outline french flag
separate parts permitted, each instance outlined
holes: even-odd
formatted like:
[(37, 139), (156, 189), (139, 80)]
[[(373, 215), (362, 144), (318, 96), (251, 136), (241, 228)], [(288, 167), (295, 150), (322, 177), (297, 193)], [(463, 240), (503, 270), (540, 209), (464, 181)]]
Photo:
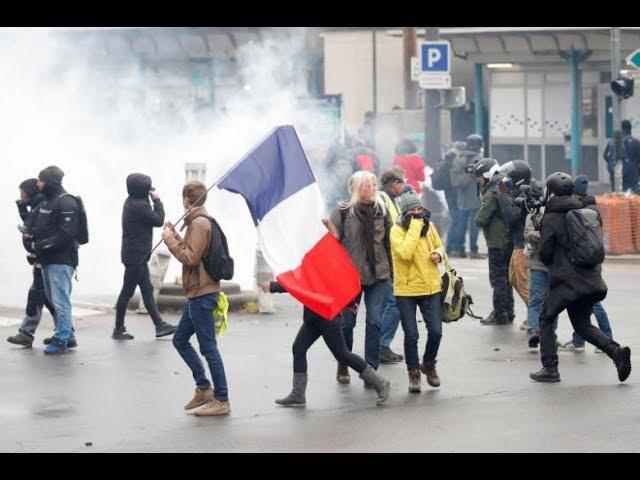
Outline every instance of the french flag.
[(306, 156), (293, 126), (287, 125), (277, 127), (218, 181), (218, 187), (242, 195), (246, 201), (258, 233), (260, 247), (278, 282), (293, 296), (311, 310), (325, 319), (332, 320), (357, 296), (361, 289), (359, 275), (347, 252), (322, 223), (324, 208), (321, 193)]

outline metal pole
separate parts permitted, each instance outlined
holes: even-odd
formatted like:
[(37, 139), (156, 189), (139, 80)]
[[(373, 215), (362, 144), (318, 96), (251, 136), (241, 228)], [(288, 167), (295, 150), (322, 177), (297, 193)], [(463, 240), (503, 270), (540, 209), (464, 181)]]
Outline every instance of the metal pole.
[(580, 105), (580, 72), (578, 67), (579, 55), (578, 51), (572, 50), (569, 59), (571, 71), (571, 91), (572, 95), (571, 112), (571, 171), (573, 176), (578, 175), (581, 163), (581, 128)]
[(403, 62), (404, 84), (404, 91), (405, 109), (418, 109), (418, 84), (411, 79), (411, 58), (417, 56), (417, 42), (416, 27), (403, 27)]
[(485, 136), (484, 113), (485, 108), (484, 105), (484, 99), (483, 92), (484, 94), (483, 77), (483, 64), (479, 63), (476, 63), (474, 72), (475, 108), (475, 133), (479, 134), (483, 137), (485, 148), (486, 150), (487, 140)]
[(373, 80), (373, 112), (377, 114), (377, 50), (376, 31), (375, 26), (372, 30), (372, 40), (373, 60), (372, 64), (373, 66), (372, 70)]
[[(425, 90), (425, 163), (433, 165), (440, 161), (442, 156), (441, 147), (440, 118), (440, 111), (438, 107), (440, 94), (438, 90)], [(439, 27), (425, 27), (425, 40), (439, 40)]]
[[(616, 143), (616, 157), (614, 169), (614, 191), (617, 193), (623, 193), (622, 174), (621, 130), (620, 132), (621, 112), (621, 100), (616, 94), (612, 105), (613, 109), (614, 138)], [(620, 27), (611, 27), (611, 78), (613, 82), (619, 75), (621, 61), (620, 44)]]

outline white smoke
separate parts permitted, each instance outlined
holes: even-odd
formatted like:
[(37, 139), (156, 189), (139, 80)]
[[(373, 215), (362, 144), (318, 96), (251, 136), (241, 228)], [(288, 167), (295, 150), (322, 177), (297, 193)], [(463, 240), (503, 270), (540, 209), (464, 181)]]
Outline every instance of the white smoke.
[[(181, 201), (185, 162), (207, 162), (207, 183), (215, 181), (276, 125), (289, 123), (295, 126), (306, 150), (307, 141), (322, 118), (318, 111), (298, 109), (297, 97), (307, 95), (303, 52), (305, 29), (288, 29), (287, 36), (277, 31), (266, 35), (262, 43), (242, 45), (235, 53), (244, 84), (222, 98), (216, 96), (216, 112), (207, 118), (195, 115), (193, 105), (174, 103), (173, 124), (167, 124), (159, 114), (149, 116), (149, 101), (146, 107), (131, 101), (137, 94), (144, 93), (149, 81), (133, 58), (108, 69), (110, 58), (95, 59), (102, 54), (93, 40), (75, 43), (56, 31), (44, 29), (11, 29), (0, 34), (0, 151), (5, 169), (0, 178), (0, 219), (5, 227), (0, 238), (0, 264), (5, 280), (0, 291), (0, 305), (24, 305), (31, 275), (16, 227), (20, 220), (14, 202), (18, 197), (18, 184), (26, 178), (34, 177), (46, 166), (55, 164), (65, 172), (63, 183), (68, 192), (82, 196), (89, 218), (90, 243), (80, 248), (79, 283), (74, 282), (74, 298), (99, 295), (113, 300), (119, 291), (124, 269), (120, 262), (122, 204), (127, 195), (125, 181), (128, 174), (138, 171), (150, 175), (165, 206), (167, 220), (176, 220), (183, 212)], [(245, 289), (252, 289), (256, 235), (246, 204), (240, 196), (213, 188), (207, 202), (208, 211), (218, 218), (227, 235), (231, 252), (236, 262), (236, 280)], [(179, 264), (173, 260), (166, 280), (179, 276)], [(155, 229), (154, 241), (160, 240), (160, 229)], [(316, 163), (320, 157), (312, 153), (309, 159)]]

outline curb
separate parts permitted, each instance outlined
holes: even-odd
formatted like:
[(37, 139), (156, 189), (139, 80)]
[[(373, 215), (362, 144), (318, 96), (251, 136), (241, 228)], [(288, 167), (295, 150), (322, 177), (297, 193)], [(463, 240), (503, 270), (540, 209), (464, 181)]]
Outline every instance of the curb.
[(640, 255), (632, 257), (624, 256), (606, 256), (604, 263), (615, 264), (639, 265), (640, 265)]

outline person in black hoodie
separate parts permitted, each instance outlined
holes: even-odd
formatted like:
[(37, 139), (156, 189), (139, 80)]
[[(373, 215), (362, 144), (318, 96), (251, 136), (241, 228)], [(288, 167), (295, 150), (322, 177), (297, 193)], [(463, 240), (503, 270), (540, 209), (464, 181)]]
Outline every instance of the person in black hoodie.
[(601, 264), (589, 268), (576, 265), (571, 259), (571, 245), (567, 225), (566, 215), (569, 211), (583, 209), (582, 203), (572, 195), (574, 188), (573, 179), (567, 173), (555, 172), (547, 178), (545, 195), (546, 203), (545, 212), (541, 222), (541, 236), (539, 246), (540, 259), (549, 269), (549, 290), (540, 315), (540, 337), (541, 359), (543, 367), (540, 371), (530, 374), (531, 380), (543, 382), (560, 382), (556, 341), (553, 319), (566, 309), (575, 331), (588, 342), (604, 351), (615, 362), (620, 382), (627, 379), (631, 371), (630, 347), (623, 347), (608, 337), (598, 328), (591, 324), (590, 318), (594, 305), (606, 297), (607, 287), (601, 276)]
[[(145, 307), (151, 317), (156, 329), (156, 338), (174, 334), (176, 327), (163, 321), (158, 311), (153, 292), (148, 265), (149, 255), (152, 249), (153, 227), (163, 227), (165, 215), (163, 205), (158, 194), (152, 186), (152, 181), (149, 176), (135, 172), (127, 177), (126, 184), (129, 196), (124, 203), (122, 217), (122, 226), (123, 230), (121, 252), (121, 260), (125, 267), (123, 286), (116, 304), (116, 324), (111, 338), (118, 340), (130, 340), (135, 338), (126, 331), (124, 321), (127, 305), (134, 293), (139, 285)], [(149, 197), (153, 200), (153, 209), (150, 204)]]
[(44, 351), (45, 354), (52, 355), (63, 353), (66, 349), (77, 345), (73, 328), (71, 303), (72, 277), (78, 264), (78, 237), (82, 224), (80, 203), (75, 197), (67, 193), (62, 186), (63, 171), (56, 166), (49, 166), (40, 172), (38, 178), (38, 188), (46, 197), (39, 206), (33, 229), (33, 240), (31, 247), (42, 267), (43, 283), (47, 299), (53, 304), (56, 314), (56, 326), (54, 335)]
[(16, 201), (20, 217), (23, 221), (22, 235), (24, 248), (28, 251), (27, 260), (33, 267), (33, 281), (28, 293), (26, 309), (26, 315), (19, 328), (19, 333), (7, 338), (7, 342), (30, 348), (33, 342), (35, 332), (40, 322), (43, 306), (47, 308), (53, 317), (55, 325), (55, 312), (54, 308), (45, 296), (43, 283), (41, 266), (37, 261), (35, 253), (31, 249), (32, 229), (41, 203), (45, 198), (37, 187), (38, 179), (32, 178), (24, 181), (19, 185), (20, 199)]

